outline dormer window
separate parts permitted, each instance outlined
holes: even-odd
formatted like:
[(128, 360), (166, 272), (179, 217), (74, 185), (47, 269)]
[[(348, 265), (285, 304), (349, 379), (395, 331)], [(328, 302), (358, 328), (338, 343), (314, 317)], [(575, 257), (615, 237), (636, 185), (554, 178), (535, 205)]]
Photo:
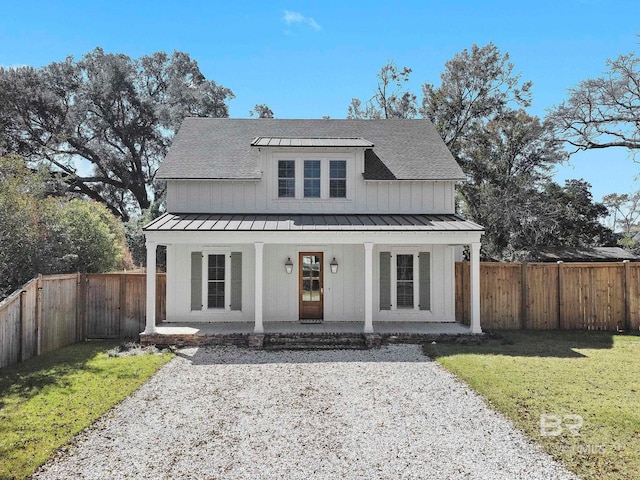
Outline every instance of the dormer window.
[(283, 198), (295, 198), (295, 160), (280, 160), (278, 163), (278, 197)]
[(304, 198), (320, 198), (321, 194), (321, 160), (304, 160)]
[(346, 162), (347, 161), (341, 160), (332, 161), (330, 163), (329, 194), (330, 198), (346, 198), (346, 185), (347, 181)]

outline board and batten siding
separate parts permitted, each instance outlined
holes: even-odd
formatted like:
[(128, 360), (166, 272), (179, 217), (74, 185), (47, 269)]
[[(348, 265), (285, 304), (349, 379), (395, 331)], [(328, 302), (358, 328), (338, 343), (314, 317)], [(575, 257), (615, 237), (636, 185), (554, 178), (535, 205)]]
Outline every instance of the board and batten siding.
[[(169, 245), (167, 252), (167, 322), (250, 322), (254, 321), (255, 253), (253, 244), (216, 246), (194, 245)], [(264, 248), (263, 317), (264, 322), (287, 321), (298, 322), (298, 253), (303, 252), (324, 252), (324, 322), (364, 322), (364, 245), (286, 245), (266, 244)], [(242, 311), (191, 310), (191, 252), (207, 251), (207, 248), (221, 248), (242, 253)], [(445, 245), (420, 245), (408, 247), (417, 251), (430, 253), (431, 308), (427, 311), (419, 310), (402, 310), (380, 311), (379, 282), (380, 274), (380, 252), (394, 251), (394, 245), (375, 245), (374, 250), (374, 299), (374, 321), (416, 321), (455, 322), (455, 309), (453, 248)], [(331, 275), (329, 265), (334, 256), (339, 265), (338, 273)], [(284, 265), (289, 257), (294, 264), (293, 274), (287, 274)]]
[[(436, 214), (455, 213), (455, 181), (432, 181), (414, 180), (392, 181), (365, 181), (362, 175), (363, 152), (301, 153), (297, 154), (272, 152), (262, 154), (263, 168), (262, 178), (254, 181), (230, 180), (167, 180), (167, 210), (174, 213), (368, 213), (407, 213)], [(279, 199), (277, 189), (277, 164), (279, 159), (295, 159), (347, 160), (347, 199), (328, 198), (324, 199)], [(302, 177), (301, 171), (295, 180), (299, 183)]]

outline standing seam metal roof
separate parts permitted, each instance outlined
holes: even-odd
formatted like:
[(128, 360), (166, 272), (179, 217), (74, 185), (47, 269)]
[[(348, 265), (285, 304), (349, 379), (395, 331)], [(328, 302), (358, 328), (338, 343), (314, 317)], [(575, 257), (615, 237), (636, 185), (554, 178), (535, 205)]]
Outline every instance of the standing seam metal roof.
[(144, 231), (316, 231), (320, 230), (331, 231), (432, 231), (436, 232), (449, 231), (484, 231), (482, 226), (453, 214), (430, 215), (422, 214), (282, 214), (204, 214), (186, 213), (180, 214), (166, 213), (144, 227)]

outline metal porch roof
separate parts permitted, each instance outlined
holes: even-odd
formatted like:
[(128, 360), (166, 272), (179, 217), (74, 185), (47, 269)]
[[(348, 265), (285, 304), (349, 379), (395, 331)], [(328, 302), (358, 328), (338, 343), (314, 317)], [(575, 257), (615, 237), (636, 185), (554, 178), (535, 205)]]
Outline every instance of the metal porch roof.
[(452, 214), (433, 215), (421, 214), (261, 214), (204, 214), (188, 213), (178, 214), (166, 213), (145, 226), (144, 231), (339, 231), (428, 231), (432, 232), (473, 231), (484, 231), (482, 226)]

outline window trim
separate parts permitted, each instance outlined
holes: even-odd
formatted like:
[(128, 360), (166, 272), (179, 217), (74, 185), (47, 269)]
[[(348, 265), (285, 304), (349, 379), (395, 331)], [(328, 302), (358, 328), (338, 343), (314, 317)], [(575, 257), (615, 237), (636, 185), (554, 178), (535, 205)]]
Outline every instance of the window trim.
[[(328, 164), (329, 173), (328, 174), (328, 197), (332, 199), (346, 199), (348, 190), (347, 186), (348, 180), (348, 175), (347, 164), (346, 160), (338, 159), (329, 159)], [(345, 187), (345, 196), (339, 196), (335, 197), (331, 195), (331, 184), (332, 180), (338, 181), (343, 179)], [(345, 166), (345, 173), (344, 177), (340, 177), (332, 178), (331, 175), (331, 164), (334, 162), (344, 162)]]
[[(214, 248), (211, 247), (202, 249), (203, 262), (202, 267), (202, 306), (203, 304), (202, 312), (231, 312), (231, 280), (230, 276), (231, 270), (231, 250), (224, 248)], [(225, 261), (225, 266), (224, 293), (225, 297), (224, 302), (224, 308), (208, 307), (208, 282), (209, 284), (208, 271), (209, 255), (224, 255)]]
[[(390, 281), (391, 285), (390, 297), (391, 303), (390, 311), (398, 313), (407, 312), (415, 313), (417, 311), (422, 312), (431, 310), (420, 310), (419, 301), (420, 303), (420, 283), (421, 285), (419, 262), (419, 256), (420, 252), (429, 252), (423, 247), (393, 247), (389, 249), (391, 266), (391, 277)], [(404, 307), (398, 308), (397, 303), (397, 255), (413, 255), (413, 307)]]
[[(314, 159), (303, 159), (303, 198), (308, 199), (313, 199), (322, 198), (323, 175), (322, 174), (322, 160)], [(307, 180), (312, 181), (318, 181), (318, 196), (306, 196), (306, 186)], [(318, 164), (318, 177), (307, 177), (307, 162), (313, 162)]]
[[(276, 166), (276, 188), (277, 198), (282, 199), (289, 199), (297, 197), (298, 180), (297, 176), (299, 170), (296, 164), (296, 160), (288, 159), (278, 159)], [(280, 177), (280, 162), (293, 162), (293, 183), (294, 181), (293, 190), (293, 196), (280, 196), (280, 180), (291, 180), (291, 177)]]
[[(326, 153), (310, 152), (300, 152), (296, 153), (284, 152), (275, 152), (269, 155), (272, 160), (271, 164), (275, 170), (271, 178), (275, 181), (272, 199), (279, 202), (301, 201), (322, 202), (352, 202), (356, 187), (353, 169), (356, 165), (357, 155), (352, 152), (341, 153), (337, 152)], [(304, 164), (306, 160), (320, 161), (320, 197), (304, 197)], [(294, 161), (295, 169), (295, 197), (280, 197), (279, 192), (279, 165), (280, 161)], [(345, 197), (330, 197), (330, 165), (330, 161), (345, 161)]]

